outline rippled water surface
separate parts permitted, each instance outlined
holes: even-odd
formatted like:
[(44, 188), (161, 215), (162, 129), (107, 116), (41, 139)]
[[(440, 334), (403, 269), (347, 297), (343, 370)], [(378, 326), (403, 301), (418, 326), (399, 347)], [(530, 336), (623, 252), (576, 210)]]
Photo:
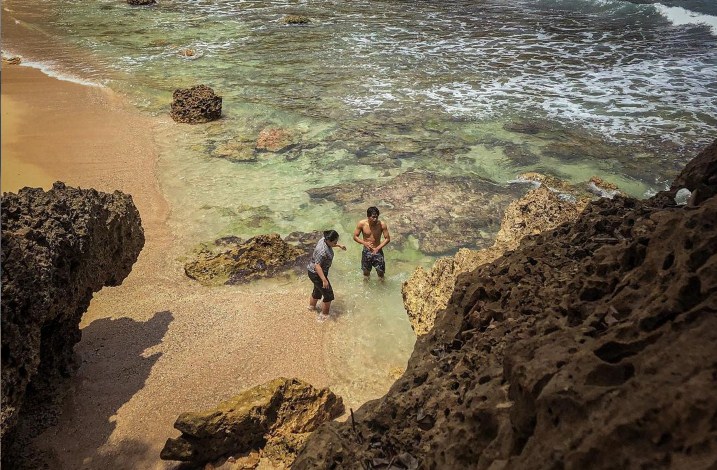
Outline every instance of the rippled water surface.
[[(717, 8), (708, 1), (666, 1), (664, 5), (642, 5), (616, 0), (488, 0), (479, 2), (327, 1), (284, 2), (220, 0), (161, 0), (154, 7), (131, 7), (118, 0), (29, 0), (4, 2), (5, 14), (17, 15), (21, 26), (37, 32), (27, 44), (6, 44), (2, 47), (43, 58), (45, 69), (111, 87), (129, 96), (142, 110), (165, 115), (174, 89), (204, 83), (223, 96), (223, 120), (198, 127), (167, 123), (160, 129), (162, 186), (172, 206), (171, 222), (183, 248), (228, 234), (244, 237), (271, 231), (285, 233), (335, 227), (347, 244), (360, 213), (348, 213), (332, 202), (309, 199), (305, 190), (362, 179), (387, 180), (413, 167), (438, 174), (483, 177), (504, 185), (524, 171), (541, 171), (579, 183), (597, 174), (638, 198), (662, 189), (697, 149), (715, 137), (717, 104)], [(404, 364), (414, 340), (401, 305), (400, 284), (415, 266), (432, 262), (411, 243), (394, 243), (388, 251), (389, 279), (385, 284), (362, 284), (358, 270), (358, 244), (338, 256), (333, 274), (341, 285), (339, 302), (346, 333), (327, 348), (336, 361), (337, 380), (346, 388), (362, 388), (362, 376), (382, 381), (387, 369)], [(299, 144), (286, 154), (262, 153), (252, 162), (238, 163), (222, 157), (224, 148), (245, 156), (265, 127), (289, 130)], [(286, 26), (281, 19), (288, 14), (306, 15), (312, 22), (301, 26)], [(384, 217), (391, 225), (391, 209), (385, 209)]]

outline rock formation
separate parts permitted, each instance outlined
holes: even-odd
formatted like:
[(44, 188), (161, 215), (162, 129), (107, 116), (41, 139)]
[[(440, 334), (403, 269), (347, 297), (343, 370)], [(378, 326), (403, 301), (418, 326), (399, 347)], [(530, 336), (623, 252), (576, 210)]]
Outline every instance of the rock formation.
[(204, 245), (193, 255), (193, 259), (185, 264), (185, 275), (208, 285), (237, 284), (249, 282), (260, 278), (273, 276), (292, 269), (303, 271), (308, 261), (314, 246), (321, 236), (318, 232), (310, 234), (291, 233), (285, 241), (277, 234), (259, 235), (245, 241), (236, 237), (227, 237), (217, 240), (212, 244)]
[(392, 237), (392, 243), (400, 244), (405, 241), (409, 234), (415, 234), (421, 251), (432, 254), (452, 252), (462, 247), (483, 247), (492, 244), (494, 234), (498, 231), (503, 212), (509, 201), (522, 194), (524, 188), (514, 185), (504, 187), (487, 180), (473, 177), (450, 177), (417, 171), (407, 171), (390, 180), (364, 180), (333, 186), (312, 189), (306, 192), (314, 199), (327, 199), (340, 205), (345, 212), (363, 215), (368, 207), (376, 204), (385, 214)]
[(289, 25), (302, 25), (309, 24), (311, 21), (309, 17), (301, 15), (288, 15), (282, 18), (282, 23)]
[[(333, 422), (321, 427), (310, 438), (292, 468), (385, 468), (400, 461), (403, 468), (545, 469), (672, 468), (708, 469), (717, 467), (717, 394), (713, 393), (717, 374), (717, 217), (717, 142), (698, 156), (675, 181), (671, 190), (644, 201), (619, 196), (590, 203), (575, 221), (527, 238), (512, 252), (459, 277), (447, 308), (427, 335), (419, 337), (406, 372), (382, 399), (367, 403), (355, 413), (355, 425)], [(703, 196), (691, 198), (687, 205), (677, 206), (673, 196), (682, 187)]]
[(90, 302), (92, 295), (103, 287), (119, 285), (129, 273), (144, 244), (144, 237), (139, 214), (130, 196), (117, 192), (109, 194), (66, 187), (63, 183), (55, 183), (51, 190), (23, 188), (18, 194), (4, 193), (2, 200), (2, 408), (1, 418), (3, 463), (13, 467), (11, 446), (16, 425), (23, 419), (23, 405), (32, 403), (34, 397), (54, 396), (59, 380), (71, 373), (74, 366), (73, 347), (80, 339), (79, 323)]
[(221, 118), (222, 106), (222, 98), (216, 95), (212, 89), (205, 85), (198, 85), (190, 88), (175, 90), (173, 94), (173, 101), (171, 105), (171, 117), (177, 122), (194, 124), (197, 123), (204, 123)]
[(156, 4), (156, 0), (127, 0), (127, 4), (134, 6), (141, 6), (152, 5)]
[(21, 64), (22, 60), (21, 57), (17, 56), (7, 57), (3, 54), (2, 59), (2, 65), (17, 65)]
[[(522, 238), (528, 235), (534, 235), (553, 228), (565, 222), (574, 220), (587, 204), (587, 199), (579, 196), (572, 199), (560, 198), (560, 194), (550, 190), (546, 185), (542, 185), (509, 205), (504, 214), (502, 223), (493, 246), (482, 250), (461, 249), (455, 256), (442, 258), (436, 261), (431, 269), (427, 271), (421, 267), (417, 268), (402, 286), (403, 302), (413, 329), (417, 335), (426, 334), (433, 326), (437, 313), (445, 308), (453, 292), (457, 275), (475, 270), (479, 266), (493, 261), (507, 251), (515, 249)], [(575, 189), (563, 188), (574, 193)]]
[(275, 464), (290, 465), (295, 457), (295, 450), (301, 447), (306, 437), (322, 423), (335, 419), (344, 412), (342, 399), (326, 388), (318, 390), (308, 384), (295, 379), (280, 378), (245, 391), (211, 410), (197, 413), (182, 413), (173, 426), (183, 433), (180, 437), (168, 439), (160, 457), (165, 460), (177, 460), (199, 464), (216, 461), (221, 458), (263, 449), (262, 454)]

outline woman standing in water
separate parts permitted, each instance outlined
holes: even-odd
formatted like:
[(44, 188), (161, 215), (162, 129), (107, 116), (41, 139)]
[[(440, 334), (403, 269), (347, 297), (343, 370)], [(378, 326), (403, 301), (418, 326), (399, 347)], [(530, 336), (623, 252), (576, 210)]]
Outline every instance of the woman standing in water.
[(328, 279), (328, 275), (334, 256), (333, 247), (338, 247), (345, 251), (347, 246), (338, 244), (339, 234), (334, 230), (329, 230), (324, 232), (324, 236), (317, 244), (307, 267), (308, 271), (308, 275), (314, 286), (313, 291), (309, 300), (309, 310), (315, 310), (318, 300), (323, 297), (322, 312), (323, 316), (329, 314), (331, 302), (334, 298), (334, 294), (330, 283)]

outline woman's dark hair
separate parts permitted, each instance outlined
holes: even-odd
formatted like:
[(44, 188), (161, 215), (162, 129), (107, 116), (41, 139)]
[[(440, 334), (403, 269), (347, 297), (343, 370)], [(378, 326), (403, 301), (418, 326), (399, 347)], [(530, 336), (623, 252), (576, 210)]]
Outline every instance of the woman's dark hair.
[(339, 233), (334, 230), (328, 230), (323, 232), (324, 237), (326, 241), (334, 242), (338, 241), (339, 237)]

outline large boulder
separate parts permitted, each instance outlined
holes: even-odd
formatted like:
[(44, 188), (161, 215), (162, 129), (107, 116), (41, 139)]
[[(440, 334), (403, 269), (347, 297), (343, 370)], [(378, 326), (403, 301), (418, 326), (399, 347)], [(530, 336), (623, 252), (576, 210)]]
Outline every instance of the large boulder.
[(168, 439), (161, 453), (161, 458), (165, 460), (176, 460), (198, 464), (215, 461), (223, 457), (238, 455), (265, 448), (270, 459), (290, 465), (293, 457), (288, 449), (299, 449), (310, 432), (314, 431), (320, 424), (335, 419), (344, 412), (342, 399), (326, 388), (319, 390), (297, 379), (279, 378), (248, 390), (220, 404), (216, 408), (202, 412), (182, 413), (173, 426), (182, 433), (179, 437)]
[[(419, 337), (405, 375), (395, 383), (385, 397), (365, 404), (355, 414), (355, 423), (329, 423), (313, 433), (292, 468), (353, 468), (356, 462), (402, 461), (404, 467), (502, 469), (716, 468), (717, 464), (717, 396), (714, 392), (717, 359), (717, 196), (689, 206), (678, 206), (674, 200), (660, 195), (644, 202), (620, 196), (591, 202), (575, 221), (527, 238), (513, 251), (460, 277), (447, 307), (428, 334)], [(697, 181), (711, 182), (716, 173), (695, 174)], [(706, 184), (711, 192), (717, 184)]]
[(13, 465), (11, 452), (7, 452), (14, 437), (13, 431), (24, 414), (23, 404), (31, 403), (35, 396), (55, 393), (62, 378), (68, 376), (74, 369), (73, 347), (80, 339), (79, 323), (90, 302), (92, 295), (104, 286), (117, 286), (128, 275), (144, 244), (144, 236), (139, 214), (130, 196), (117, 192), (109, 194), (67, 187), (56, 182), (51, 190), (24, 188), (16, 194), (4, 193), (2, 199), (2, 408), (1, 420), (3, 464)]
[(310, 234), (292, 233), (284, 241), (279, 234), (258, 235), (247, 240), (243, 240), (237, 237), (227, 237), (219, 239), (210, 244), (204, 244), (192, 255), (192, 259), (185, 264), (185, 275), (208, 285), (235, 284), (245, 283), (258, 279), (273, 276), (291, 270), (303, 271), (309, 260), (313, 247), (321, 235), (317, 232)]
[(507, 187), (476, 177), (449, 177), (421, 171), (408, 171), (388, 180), (364, 180), (308, 190), (310, 198), (330, 200), (340, 205), (345, 212), (363, 215), (369, 206), (378, 206), (388, 223), (391, 236), (399, 246), (410, 235), (415, 235), (421, 250), (430, 254), (442, 254), (455, 251), (462, 247), (483, 247), (492, 244), (505, 208), (509, 202), (524, 193), (523, 186), (513, 185)]
[(175, 90), (173, 94), (173, 101), (171, 105), (171, 116), (176, 122), (193, 124), (209, 122), (220, 118), (222, 110), (222, 98), (216, 95), (212, 89), (205, 85), (198, 85), (190, 88)]

